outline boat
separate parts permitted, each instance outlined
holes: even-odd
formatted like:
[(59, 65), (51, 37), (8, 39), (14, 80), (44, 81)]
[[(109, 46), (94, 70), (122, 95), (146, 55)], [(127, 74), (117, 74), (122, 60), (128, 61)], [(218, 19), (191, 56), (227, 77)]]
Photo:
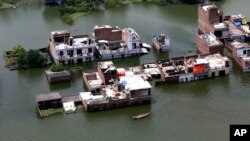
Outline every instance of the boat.
[(136, 120), (144, 118), (149, 116), (150, 114), (150, 112), (146, 112), (148, 113), (144, 113), (133, 116), (132, 119)]

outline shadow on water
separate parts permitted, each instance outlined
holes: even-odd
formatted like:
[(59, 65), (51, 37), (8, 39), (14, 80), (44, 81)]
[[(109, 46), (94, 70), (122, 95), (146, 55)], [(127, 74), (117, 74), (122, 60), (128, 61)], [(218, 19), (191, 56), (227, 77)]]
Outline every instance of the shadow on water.
[(151, 112), (151, 105), (138, 105), (140, 106), (136, 106), (121, 108), (115, 109), (103, 111), (95, 112), (88, 112), (84, 113), (84, 115), (87, 121), (90, 122), (94, 122), (98, 120), (108, 120), (123, 119), (130, 118), (135, 115), (137, 115), (141, 113)]
[(242, 69), (234, 62), (233, 61), (232, 73), (235, 74), (230, 77), (233, 77), (233, 80), (236, 81), (238, 80), (239, 81), (241, 85), (248, 85), (248, 84), (250, 80), (250, 73), (242, 73)]
[(36, 81), (34, 80), (40, 80), (45, 77), (45, 70), (48, 68), (31, 68), (33, 69), (18, 70), (17, 70), (19, 78), (30, 80)]
[(229, 80), (230, 80), (229, 76), (221, 76), (223, 77), (212, 78), (204, 80), (200, 80), (186, 83), (175, 84), (169, 85), (165, 85), (158, 87), (161, 89), (162, 89), (170, 94), (179, 95), (191, 95), (195, 97), (205, 97), (210, 93), (212, 92), (212, 89), (217, 88), (229, 89), (230, 88), (229, 84)]
[[(162, 53), (157, 52), (157, 50), (153, 48), (152, 50), (153, 54), (157, 61), (158, 60), (164, 60), (169, 58), (169, 52), (160, 52)], [(152, 62), (153, 62), (153, 61), (152, 60)]]
[(62, 83), (50, 84), (48, 84), (49, 86), (50, 91), (58, 91), (63, 89), (67, 89), (71, 88), (72, 85), (71, 82), (66, 82), (64, 83), (63, 81)]

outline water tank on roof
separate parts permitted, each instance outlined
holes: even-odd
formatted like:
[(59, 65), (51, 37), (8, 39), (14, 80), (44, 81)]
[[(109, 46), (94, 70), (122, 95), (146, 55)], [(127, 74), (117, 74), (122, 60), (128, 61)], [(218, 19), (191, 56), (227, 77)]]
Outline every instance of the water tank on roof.
[(208, 44), (210, 43), (210, 39), (209, 39), (208, 35), (205, 35), (203, 36), (207, 45)]
[(241, 26), (241, 22), (234, 22), (234, 24), (236, 27), (240, 27)]

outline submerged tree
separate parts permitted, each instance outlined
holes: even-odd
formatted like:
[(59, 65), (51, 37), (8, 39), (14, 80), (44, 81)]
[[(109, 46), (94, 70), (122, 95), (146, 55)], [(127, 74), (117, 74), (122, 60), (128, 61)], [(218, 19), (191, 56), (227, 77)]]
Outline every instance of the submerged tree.
[(20, 55), (26, 52), (26, 51), (23, 46), (19, 44), (20, 45), (17, 45), (13, 48), (12, 55)]
[(19, 56), (19, 57), (17, 62), (19, 67), (24, 68), (28, 68), (41, 67), (45, 66), (46, 62), (46, 60), (44, 56), (37, 50), (32, 50), (32, 49), (27, 52), (23, 53)]

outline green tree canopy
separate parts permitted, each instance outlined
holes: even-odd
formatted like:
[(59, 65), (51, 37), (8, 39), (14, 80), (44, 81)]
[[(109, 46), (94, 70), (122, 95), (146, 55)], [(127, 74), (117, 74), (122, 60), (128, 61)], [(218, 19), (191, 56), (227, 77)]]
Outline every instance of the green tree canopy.
[(53, 72), (58, 72), (66, 70), (65, 69), (62, 63), (57, 63), (59, 64), (55, 64), (51, 65), (50, 70)]
[(37, 50), (34, 50), (30, 49), (29, 51), (20, 55), (17, 62), (18, 62), (19, 67), (29, 68), (38, 67), (42, 67), (46, 64), (46, 60), (44, 56)]
[(20, 45), (17, 45), (13, 48), (12, 55), (20, 55), (26, 52), (23, 46), (19, 44)]

